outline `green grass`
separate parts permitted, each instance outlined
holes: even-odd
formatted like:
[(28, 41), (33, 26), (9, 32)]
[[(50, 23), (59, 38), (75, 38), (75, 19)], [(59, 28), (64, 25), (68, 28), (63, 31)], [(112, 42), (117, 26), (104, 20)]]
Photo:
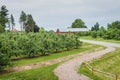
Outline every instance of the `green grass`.
[[(89, 64), (95, 68), (95, 69), (105, 72), (115, 74), (120, 75), (120, 49), (119, 47), (116, 51), (106, 54), (101, 58), (97, 60), (96, 60), (93, 62)], [(79, 72), (80, 72), (88, 76), (94, 80), (114, 80), (104, 76), (104, 74), (97, 73), (97, 71), (93, 76), (91, 73), (91, 71), (90, 71), (82, 65), (79, 70)], [(113, 79), (115, 80), (115, 78)], [(119, 77), (120, 79), (120, 76)]]
[[(13, 62), (14, 66), (19, 66), (27, 64), (35, 63), (38, 62), (45, 61), (58, 58), (70, 55), (79, 53), (85, 51), (90, 50), (101, 46), (98, 45), (93, 45), (95, 46), (83, 48), (77, 49), (72, 50), (58, 53), (49, 55), (50, 56), (43, 56), (36, 58), (22, 59), (24, 60), (15, 61)], [(92, 44), (87, 43), (83, 43), (83, 46), (87, 46)]]
[(0, 80), (58, 80), (58, 78), (54, 75), (53, 70), (60, 64), (56, 64), (52, 65), (45, 67), (38, 68), (24, 71), (18, 72), (7, 74), (0, 76)]
[(90, 36), (84, 36), (79, 38), (82, 39), (95, 40), (102, 41), (115, 43), (120, 43), (120, 40), (108, 39), (104, 39), (99, 37), (97, 38), (93, 38)]

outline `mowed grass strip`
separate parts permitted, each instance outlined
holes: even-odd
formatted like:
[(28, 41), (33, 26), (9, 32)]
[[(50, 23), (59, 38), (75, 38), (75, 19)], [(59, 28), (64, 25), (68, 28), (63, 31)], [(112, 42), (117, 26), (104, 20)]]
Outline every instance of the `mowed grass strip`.
[(53, 70), (60, 64), (56, 64), (52, 65), (44, 67), (33, 69), (19, 72), (15, 72), (13, 73), (7, 74), (0, 76), (0, 80), (58, 80), (58, 77), (54, 75), (54, 74)]
[[(81, 46), (81, 48), (68, 51), (57, 53), (46, 56), (43, 56), (35, 58), (23, 59), (24, 60), (13, 61), (14, 66), (19, 66), (27, 64), (35, 63), (38, 62), (45, 61), (58, 58), (70, 55), (79, 53), (89, 50), (100, 47), (99, 45), (94, 45), (91, 47), (82, 48)], [(87, 43), (83, 43), (82, 47), (83, 45), (83, 47), (86, 46), (93, 45), (91, 44)]]
[(106, 42), (119, 43), (120, 45), (120, 40), (108, 39), (104, 39), (99, 37), (95, 38), (93, 38), (90, 36), (82, 36), (84, 37), (80, 37), (80, 39), (84, 39), (93, 40), (102, 41)]
[[(119, 77), (120, 79), (120, 49), (119, 47), (116, 51), (106, 54), (101, 58), (97, 60), (96, 60), (93, 62), (89, 64), (95, 68), (93, 69), (95, 69), (105, 72), (110, 73), (115, 75), (116, 73)], [(94, 80), (113, 80), (113, 79), (105, 76), (105, 74), (102, 74), (95, 72), (93, 76), (91, 73), (91, 71), (89, 71), (86, 67), (82, 65), (79, 70), (79, 72), (84, 74), (88, 76)], [(114, 76), (114, 80), (115, 80), (115, 76)]]

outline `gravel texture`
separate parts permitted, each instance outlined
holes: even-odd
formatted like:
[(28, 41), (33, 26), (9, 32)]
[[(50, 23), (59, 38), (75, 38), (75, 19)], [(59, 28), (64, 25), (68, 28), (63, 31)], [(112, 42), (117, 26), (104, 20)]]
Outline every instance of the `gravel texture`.
[(78, 71), (79, 68), (82, 63), (83, 62), (88, 61), (99, 58), (105, 54), (111, 52), (115, 50), (115, 47), (120, 47), (120, 44), (111, 43), (105, 42), (96, 41), (88, 40), (82, 40), (80, 41), (86, 42), (93, 43), (91, 44), (96, 44), (104, 46), (108, 47), (107, 48), (103, 50), (91, 52), (88, 52), (75, 57), (72, 59), (63, 63), (57, 67), (54, 71), (54, 72), (56, 75), (57, 77), (58, 75), (59, 80), (93, 80), (88, 77), (82, 74), (79, 74)]

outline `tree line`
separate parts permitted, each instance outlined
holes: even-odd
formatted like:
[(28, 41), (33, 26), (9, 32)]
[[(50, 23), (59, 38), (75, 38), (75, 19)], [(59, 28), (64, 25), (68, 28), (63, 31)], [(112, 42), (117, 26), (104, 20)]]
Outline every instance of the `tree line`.
[[(92, 36), (94, 38), (101, 37), (99, 38), (110, 39), (120, 40), (120, 21), (115, 21), (111, 23), (108, 23), (107, 27), (106, 28), (102, 26), (101, 27), (97, 21), (94, 26), (92, 26), (90, 30), (87, 32), (79, 32), (78, 35), (83, 36)], [(77, 19), (72, 23), (71, 27), (74, 28), (87, 28), (85, 25), (85, 24), (81, 19)]]
[(90, 35), (94, 38), (100, 37), (106, 39), (111, 39), (120, 40), (120, 21), (115, 21), (113, 22), (108, 24), (107, 27), (108, 28), (104, 28), (103, 26), (100, 27), (98, 22), (91, 28)]
[[(110, 39), (120, 40), (120, 21), (115, 21), (111, 23), (108, 23), (107, 27), (106, 28), (102, 26), (101, 27), (97, 21), (94, 26), (92, 26), (90, 30), (87, 32), (79, 32), (78, 35), (83, 36), (92, 36), (94, 38), (101, 37), (99, 38)], [(88, 27), (84, 25), (86, 24), (81, 20), (83, 19), (77, 19), (72, 23), (71, 27), (74, 28), (86, 28)]]
[[(0, 9), (0, 33), (1, 33), (5, 32), (5, 28), (9, 28), (9, 30), (13, 30), (15, 26), (15, 20), (13, 15), (12, 13), (9, 17), (9, 12), (4, 4)], [(20, 14), (19, 22), (21, 26), (21, 31), (32, 32), (39, 32), (39, 28), (36, 24), (31, 14), (27, 14), (23, 11), (21, 11), (21, 16)]]

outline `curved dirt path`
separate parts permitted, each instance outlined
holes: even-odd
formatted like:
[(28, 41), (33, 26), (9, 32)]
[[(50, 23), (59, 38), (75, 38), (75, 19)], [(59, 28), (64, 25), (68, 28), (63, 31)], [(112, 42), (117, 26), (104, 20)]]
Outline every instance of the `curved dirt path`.
[(94, 44), (98, 44), (104, 46), (108, 47), (107, 48), (103, 50), (92, 52), (83, 54), (74, 58), (75, 59), (72, 59), (62, 64), (55, 69), (54, 72), (56, 75), (57, 77), (58, 75), (59, 80), (92, 80), (86, 76), (82, 75), (83, 74), (78, 74), (77, 69), (79, 69), (79, 67), (82, 63), (83, 62), (92, 60), (94, 57), (94, 59), (98, 58), (107, 53), (110, 52), (114, 51), (116, 49), (113, 47), (120, 47), (120, 44), (111, 43), (105, 42), (96, 41), (88, 40), (82, 40), (80, 41), (87, 42)]
[[(18, 66), (7, 69), (7, 71), (2, 73), (0, 73), (0, 75), (9, 73), (13, 72), (17, 72), (25, 70), (27, 70), (35, 68), (40, 68), (41, 67), (50, 65), (58, 63), (67, 61), (77, 56), (81, 56), (79, 55), (90, 52), (97, 51), (102, 49), (102, 47), (98, 47), (100, 48), (97, 48), (83, 52), (82, 53), (74, 54), (67, 56), (62, 57), (55, 59), (44, 61), (30, 64), (22, 65), (23, 66)], [(80, 48), (88, 47), (91, 47), (95, 45), (89, 45), (91, 46), (86, 46)]]

